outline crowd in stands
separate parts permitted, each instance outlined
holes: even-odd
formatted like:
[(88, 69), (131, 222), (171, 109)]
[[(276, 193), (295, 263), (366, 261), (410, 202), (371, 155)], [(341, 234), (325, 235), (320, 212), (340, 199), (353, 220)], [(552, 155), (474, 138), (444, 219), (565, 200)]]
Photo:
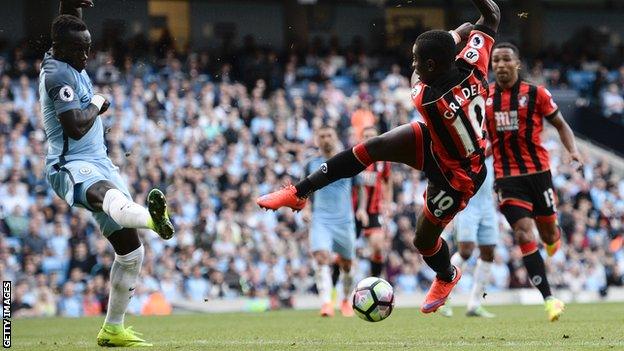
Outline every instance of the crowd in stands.
[[(289, 177), (302, 178), (304, 161), (315, 153), (314, 129), (325, 123), (336, 127), (345, 148), (357, 141), (351, 125), (353, 115), (372, 119), (381, 132), (421, 117), (411, 107), (407, 68), (357, 50), (309, 50), (303, 55), (284, 55), (246, 48), (226, 61), (202, 52), (181, 56), (168, 49), (159, 56), (117, 56), (114, 51), (94, 50), (88, 69), (98, 91), (107, 93), (111, 102), (110, 110), (102, 116), (109, 155), (125, 177), (137, 203), (143, 203), (152, 186), (165, 190), (178, 235), (166, 242), (150, 231), (141, 232), (146, 251), (140, 281), (130, 305), (130, 313), (168, 312), (172, 301), (183, 300), (201, 301), (242, 297), (270, 300), (274, 306), (289, 305), (291, 296), (315, 292), (306, 225), (300, 216), (289, 211), (266, 212), (255, 206), (255, 197), (279, 188)], [(115, 254), (86, 209), (70, 209), (49, 187), (43, 174), (46, 145), (38, 99), (38, 75), (40, 60), (30, 60), (17, 48), (10, 57), (0, 58), (0, 276), (14, 282), (14, 316), (76, 316), (101, 314), (106, 307), (108, 277)], [(570, 168), (564, 161), (565, 152), (556, 138), (546, 137), (559, 203), (559, 219), (565, 233), (565, 246), (554, 257), (546, 259), (549, 276), (555, 287), (608, 293), (607, 287), (623, 285), (624, 181), (605, 159), (589, 158), (581, 172)], [(416, 214), (420, 212), (426, 181), (421, 173), (396, 165), (391, 174), (395, 197), (385, 211), (389, 253), (385, 275), (400, 293), (425, 292), (434, 275), (412, 247)], [(531, 286), (518, 247), (514, 246), (510, 228), (500, 216), (501, 235), (488, 292)], [(358, 240), (357, 278), (368, 276), (368, 254), (363, 238)], [(533, 78), (553, 85), (553, 74), (535, 68)], [(467, 290), (471, 280), (470, 269), (462, 280), (460, 289)]]

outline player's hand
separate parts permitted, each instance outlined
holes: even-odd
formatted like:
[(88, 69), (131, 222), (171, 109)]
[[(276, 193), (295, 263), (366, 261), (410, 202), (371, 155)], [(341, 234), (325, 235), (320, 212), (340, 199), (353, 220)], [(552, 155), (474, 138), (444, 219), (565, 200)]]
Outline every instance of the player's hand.
[(71, 8), (90, 8), (94, 7), (94, 1), (92, 0), (61, 0), (61, 4), (62, 2), (64, 6), (67, 6)]
[(369, 218), (367, 213), (366, 210), (363, 210), (361, 209), (356, 211), (356, 216), (355, 214), (356, 219), (360, 221), (362, 225), (362, 226), (367, 227), (369, 223)]
[(466, 22), (461, 25), (454, 30), (460, 37), (462, 41), (467, 40), (469, 36), (474, 27), (472, 23), (468, 22)]
[(582, 169), (583, 165), (583, 159), (579, 152), (573, 152), (568, 155), (568, 163), (573, 166), (576, 170), (578, 170)]

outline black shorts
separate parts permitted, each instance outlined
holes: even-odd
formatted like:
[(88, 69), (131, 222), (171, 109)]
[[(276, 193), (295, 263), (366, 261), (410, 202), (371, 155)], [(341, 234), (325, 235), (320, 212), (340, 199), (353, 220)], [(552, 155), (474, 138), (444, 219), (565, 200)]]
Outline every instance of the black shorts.
[(547, 222), (552, 222), (556, 221), (556, 213), (557, 197), (553, 185), (551, 171), (547, 171), (525, 175), (508, 177), (496, 179), (494, 186), (498, 196), (499, 206), (500, 210), (506, 218), (510, 225), (512, 225), (521, 218), (531, 217), (538, 221)]
[(361, 222), (358, 220), (356, 220), (356, 234), (359, 239), (360, 236), (362, 232), (366, 237), (370, 234), (371, 230), (375, 230), (381, 228), (382, 228), (382, 221), (379, 214), (372, 214), (368, 213), (369, 222), (367, 226), (363, 226)]

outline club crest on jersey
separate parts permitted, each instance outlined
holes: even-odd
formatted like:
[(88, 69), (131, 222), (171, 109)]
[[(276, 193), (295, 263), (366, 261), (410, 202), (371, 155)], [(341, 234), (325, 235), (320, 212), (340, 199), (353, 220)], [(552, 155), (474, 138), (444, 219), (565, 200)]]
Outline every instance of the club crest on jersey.
[(479, 49), (483, 47), (485, 43), (484, 37), (479, 34), (474, 34), (471, 39), (470, 42), (469, 46), (475, 49)]
[(521, 95), (518, 100), (518, 101), (520, 107), (524, 107), (526, 106), (528, 101), (528, 97), (525, 95)]
[(479, 54), (477, 50), (473, 49), (470, 49), (466, 51), (463, 56), (466, 61), (471, 64), (475, 64), (479, 59)]
[(73, 101), (74, 97), (74, 92), (72, 88), (68, 85), (62, 86), (59, 92), (59, 96), (62, 101), (68, 102)]
[(488, 97), (486, 101), (486, 105), (488, 106), (492, 106), (493, 104), (493, 99), (490, 97)]

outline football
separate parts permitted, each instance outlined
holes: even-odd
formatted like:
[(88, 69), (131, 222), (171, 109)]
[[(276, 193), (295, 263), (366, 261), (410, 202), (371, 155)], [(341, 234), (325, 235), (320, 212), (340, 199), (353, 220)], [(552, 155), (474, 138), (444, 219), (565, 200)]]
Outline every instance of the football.
[(353, 297), (353, 308), (356, 314), (362, 319), (371, 322), (378, 322), (390, 316), (394, 306), (394, 292), (392, 287), (386, 280), (375, 277), (369, 277), (362, 280), (357, 284)]

